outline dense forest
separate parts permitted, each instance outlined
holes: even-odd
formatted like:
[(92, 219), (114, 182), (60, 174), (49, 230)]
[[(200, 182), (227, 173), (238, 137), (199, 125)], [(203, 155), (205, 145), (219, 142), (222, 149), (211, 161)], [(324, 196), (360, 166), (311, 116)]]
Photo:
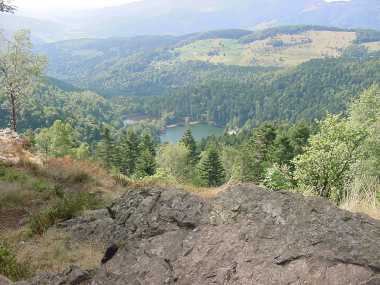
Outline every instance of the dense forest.
[[(329, 112), (334, 113), (344, 111), (348, 102), (373, 83), (380, 83), (379, 72), (380, 54), (377, 49), (380, 38), (379, 32), (370, 30), (348, 30), (316, 26), (286, 26), (255, 32), (240, 30), (226, 30), (180, 36), (142, 36), (126, 39), (76, 40), (55, 43), (36, 47), (35, 52), (47, 54), (49, 59), (48, 74), (71, 84), (59, 87), (70, 91), (71, 85), (84, 89), (90, 89), (105, 97), (121, 117), (145, 116), (155, 120), (161, 120), (160, 125), (182, 122), (186, 116), (195, 121), (208, 121), (224, 127), (237, 128), (255, 126), (268, 121), (287, 121), (312, 120), (322, 118)], [(243, 64), (238, 59), (250, 56), (249, 48), (257, 43), (258, 56)], [(265, 64), (254, 62), (271, 54), (279, 53), (279, 61)], [(300, 51), (309, 54), (298, 64), (293, 63), (293, 52), (299, 53)], [(339, 37), (333, 52), (339, 56), (327, 56), (334, 37)], [(329, 38), (322, 48), (316, 44), (325, 37)], [(366, 47), (368, 43), (373, 44), (373, 48)]]
[[(233, 227), (236, 250), (252, 245), (255, 252), (269, 259), (258, 266), (270, 264), (283, 273), (300, 263), (309, 272), (323, 261), (331, 272), (373, 272), (375, 279), (378, 268), (365, 258), (356, 263), (358, 238), (352, 225), (360, 224), (364, 241), (377, 234), (375, 221), (363, 215), (350, 215), (334, 206), (380, 218), (380, 30), (348, 29), (310, 25), (296, 25), (251, 31), (239, 29), (220, 30), (177, 36), (137, 36), (129, 38), (83, 39), (33, 45), (31, 33), (21, 29), (11, 36), (0, 33), (0, 283), (25, 280), (40, 272), (58, 272), (74, 263), (79, 263), (59, 275), (41, 274), (42, 278), (69, 278), (59, 284), (86, 282), (94, 277), (122, 279), (123, 274), (143, 276), (139, 274), (107, 272), (109, 265), (124, 264), (124, 260), (107, 263), (113, 258), (125, 258), (136, 266), (145, 267), (152, 260), (156, 271), (163, 269), (171, 276), (161, 283), (182, 282), (170, 258), (161, 258), (162, 240), (170, 249), (172, 237), (180, 250), (179, 259), (198, 259), (191, 255), (197, 239), (211, 249), (200, 234), (206, 227), (216, 231), (207, 240)], [(240, 282), (235, 275), (243, 267), (235, 261), (226, 266), (224, 244), (217, 241), (218, 253), (210, 259), (213, 268), (216, 255), (223, 259), (223, 276), (214, 272), (201, 275), (228, 282)], [(219, 137), (208, 133), (198, 140), (191, 128), (198, 125), (221, 128)], [(171, 128), (181, 129), (181, 139), (174, 143), (163, 142), (162, 133)], [(269, 246), (258, 253), (251, 237), (263, 228), (265, 232), (256, 244)], [(0, 12), (14, 12), (16, 8), (0, 0)], [(282, 242), (283, 236), (295, 229), (308, 237), (297, 235)], [(337, 240), (339, 254), (328, 249), (329, 242), (335, 248)], [(328, 244), (324, 239), (326, 231), (333, 232)], [(192, 240), (189, 251), (183, 244), (190, 236)], [(328, 259), (318, 254), (321, 250), (332, 254)], [(138, 245), (131, 256), (129, 243)], [(359, 244), (366, 255), (369, 251), (366, 244)], [(96, 273), (100, 263), (106, 274)], [(300, 281), (299, 272), (295, 272), (294, 279)], [(301, 196), (313, 196), (318, 198), (306, 199)], [(160, 250), (153, 253), (155, 243)], [(82, 274), (82, 266), (90, 269)], [(254, 262), (243, 260), (252, 267)], [(324, 229), (315, 234), (322, 224)], [(80, 239), (86, 234), (91, 239)], [(283, 252), (284, 247), (294, 250)], [(145, 247), (152, 253), (149, 257)]]

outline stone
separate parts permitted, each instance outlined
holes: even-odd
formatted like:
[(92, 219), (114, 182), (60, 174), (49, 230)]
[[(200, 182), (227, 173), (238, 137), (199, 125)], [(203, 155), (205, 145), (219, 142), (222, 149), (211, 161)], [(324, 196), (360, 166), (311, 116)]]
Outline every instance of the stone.
[(1, 275), (0, 276), (0, 285), (11, 285), (13, 284), (10, 280), (5, 277)]
[[(83, 241), (97, 239), (102, 242), (118, 244), (118, 251), (107, 263), (101, 266), (89, 277), (92, 285), (115, 284), (192, 284), (196, 285), (213, 284), (319, 284), (328, 285), (365, 284), (370, 285), (379, 284), (380, 262), (380, 222), (360, 214), (353, 214), (339, 209), (331, 203), (321, 198), (313, 197), (306, 198), (300, 195), (283, 191), (274, 192), (251, 185), (242, 184), (229, 187), (215, 196), (207, 199), (181, 190), (152, 187), (129, 191), (109, 207), (107, 212), (98, 213), (90, 219), (80, 218), (70, 221), (64, 228)], [(98, 234), (107, 230), (107, 234)], [(25, 283), (29, 285), (40, 283)]]

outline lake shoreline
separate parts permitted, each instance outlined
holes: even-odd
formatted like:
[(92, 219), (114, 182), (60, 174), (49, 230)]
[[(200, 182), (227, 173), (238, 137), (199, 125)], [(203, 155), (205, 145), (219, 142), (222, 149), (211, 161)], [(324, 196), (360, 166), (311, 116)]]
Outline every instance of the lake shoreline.
[(214, 127), (222, 129), (224, 126), (217, 125), (215, 122), (211, 121), (191, 121), (193, 122), (183, 123), (179, 123), (167, 125), (160, 131), (163, 133), (165, 133), (167, 129), (170, 129), (178, 127), (189, 127), (204, 124), (210, 125)]
[(187, 129), (191, 130), (195, 139), (199, 141), (204, 138), (215, 135), (216, 136), (222, 136), (224, 133), (224, 128), (218, 127), (213, 124), (208, 123), (210, 122), (193, 122), (186, 124), (175, 124), (166, 126), (165, 130), (161, 132), (160, 139), (162, 143), (178, 143)]

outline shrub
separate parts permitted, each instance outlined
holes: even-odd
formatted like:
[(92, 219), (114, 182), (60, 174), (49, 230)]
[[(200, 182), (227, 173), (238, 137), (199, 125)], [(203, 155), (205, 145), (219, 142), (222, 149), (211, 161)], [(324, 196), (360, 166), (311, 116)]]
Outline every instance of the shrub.
[(34, 191), (41, 192), (47, 191), (51, 190), (51, 188), (50, 184), (46, 181), (42, 179), (37, 179), (39, 180), (34, 181), (31, 186)]
[(82, 193), (67, 193), (61, 198), (52, 206), (48, 208), (42, 210), (36, 214), (32, 215), (29, 222), (30, 231), (32, 235), (37, 234), (43, 234), (51, 226), (57, 223), (57, 222), (67, 220), (75, 217), (82, 213), (85, 210), (98, 208), (101, 204), (100, 200), (93, 194), (84, 192)]
[(16, 182), (25, 183), (28, 177), (25, 174), (18, 171), (14, 168), (12, 166), (8, 166), (0, 163), (0, 179), (1, 181), (12, 182)]
[(288, 190), (294, 187), (293, 186), (293, 181), (288, 167), (284, 165), (285, 166), (280, 166), (276, 164), (275, 163), (272, 167), (267, 169), (266, 172), (264, 181), (264, 185), (270, 189), (273, 190)]
[(5, 276), (13, 281), (18, 281), (18, 280), (27, 278), (31, 276), (31, 270), (26, 264), (22, 263), (18, 263), (15, 255), (10, 248), (5, 242), (1, 241), (0, 242), (0, 275), (1, 275)]
[(59, 182), (68, 184), (85, 183), (91, 181), (91, 170), (86, 169), (83, 164), (68, 157), (58, 158), (51, 159), (46, 163), (46, 167), (42, 169), (44, 176), (50, 177)]

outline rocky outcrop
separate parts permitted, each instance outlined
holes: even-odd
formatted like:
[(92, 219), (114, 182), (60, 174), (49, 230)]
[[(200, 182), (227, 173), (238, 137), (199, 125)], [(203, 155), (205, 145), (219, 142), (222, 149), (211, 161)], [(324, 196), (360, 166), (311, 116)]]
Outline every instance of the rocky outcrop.
[(41, 274), (29, 281), (15, 283), (21, 285), (70, 285), (89, 284), (91, 277), (89, 272), (81, 270), (78, 266), (71, 266), (70, 268), (59, 274), (47, 273)]
[(0, 129), (0, 162), (12, 164), (16, 164), (23, 160), (27, 160), (37, 164), (42, 164), (41, 159), (27, 151), (24, 147), (27, 145), (27, 141), (20, 136), (15, 132), (10, 129)]
[(204, 199), (196, 195), (177, 190), (150, 188), (129, 191), (106, 210), (98, 211), (60, 225), (73, 233), (78, 240), (99, 240), (118, 247), (105, 259), (106, 263), (82, 280), (62, 281), (65, 274), (59, 274), (60, 281), (51, 281), (44, 283), (44, 276), (37, 277), (40, 283), (29, 282), (21, 284), (90, 284), (96, 285), (111, 284), (262, 284), (354, 284), (380, 284), (380, 222), (359, 214), (353, 214), (339, 209), (321, 198), (307, 198), (288, 192), (272, 192), (250, 185), (239, 185), (228, 188), (212, 198)]
[(3, 276), (0, 275), (0, 285), (11, 285), (12, 283), (11, 281)]

